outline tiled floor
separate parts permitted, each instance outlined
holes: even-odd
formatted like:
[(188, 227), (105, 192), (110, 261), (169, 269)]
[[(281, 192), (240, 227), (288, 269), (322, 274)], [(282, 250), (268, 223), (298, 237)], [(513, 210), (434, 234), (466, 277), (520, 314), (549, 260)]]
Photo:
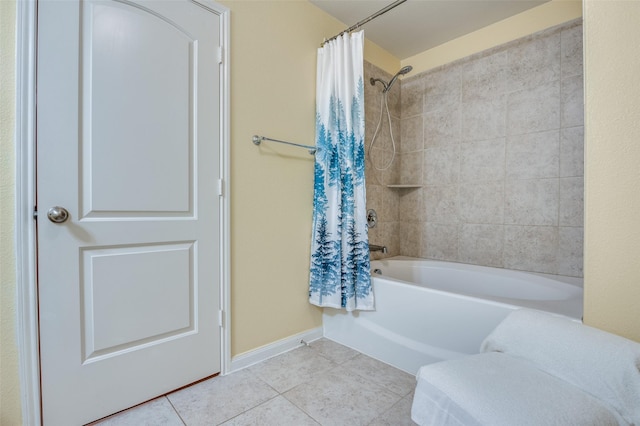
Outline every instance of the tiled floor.
[(232, 374), (207, 380), (115, 415), (95, 424), (102, 426), (148, 426), (245, 425), (276, 426), (331, 425), (391, 425), (398, 426), (415, 424), (409, 419), (415, 381), (413, 376), (329, 340), (321, 339), (310, 344)]

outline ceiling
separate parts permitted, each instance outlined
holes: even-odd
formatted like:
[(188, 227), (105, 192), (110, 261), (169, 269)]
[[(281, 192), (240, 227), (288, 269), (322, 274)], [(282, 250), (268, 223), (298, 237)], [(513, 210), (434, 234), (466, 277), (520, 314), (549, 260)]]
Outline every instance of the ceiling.
[[(370, 40), (402, 60), (459, 37), (544, 3), (549, 0), (409, 0), (363, 26), (366, 38)], [(315, 5), (344, 23), (346, 28), (364, 19), (393, 2), (392, 0), (309, 0)]]

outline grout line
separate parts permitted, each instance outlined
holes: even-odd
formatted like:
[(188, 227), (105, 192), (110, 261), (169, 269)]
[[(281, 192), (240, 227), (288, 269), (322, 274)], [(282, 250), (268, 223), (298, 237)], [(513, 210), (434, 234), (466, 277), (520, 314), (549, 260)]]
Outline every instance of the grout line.
[(186, 422), (180, 414), (170, 399), (169, 400), (168, 394), (163, 396), (168, 402), (184, 426), (188, 426)]

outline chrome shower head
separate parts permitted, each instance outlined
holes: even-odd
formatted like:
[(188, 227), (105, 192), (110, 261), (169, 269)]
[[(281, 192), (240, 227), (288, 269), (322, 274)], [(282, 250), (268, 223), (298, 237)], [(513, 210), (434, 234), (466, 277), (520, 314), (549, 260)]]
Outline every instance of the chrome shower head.
[(393, 84), (400, 75), (405, 75), (412, 71), (412, 66), (409, 65), (402, 68), (396, 73), (385, 87), (382, 92), (385, 93), (390, 90)]
[(400, 69), (397, 74), (404, 75), (405, 75), (412, 71), (412, 66), (408, 65)]

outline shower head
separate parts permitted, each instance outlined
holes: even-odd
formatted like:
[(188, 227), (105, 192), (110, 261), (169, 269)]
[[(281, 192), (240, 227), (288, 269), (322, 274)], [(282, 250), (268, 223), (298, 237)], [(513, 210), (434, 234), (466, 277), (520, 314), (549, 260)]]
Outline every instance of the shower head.
[(380, 82), (383, 86), (383, 94), (389, 91), (397, 78), (401, 75), (405, 75), (412, 71), (412, 66), (409, 65), (402, 68), (396, 73), (388, 83), (378, 78), (370, 78), (370, 84), (374, 86), (376, 82)]
[(412, 71), (412, 66), (408, 65), (400, 69), (397, 74), (401, 75), (405, 75), (410, 72)]
[(412, 66), (409, 65), (402, 68), (396, 73), (385, 87), (382, 92), (385, 93), (390, 90), (393, 84), (400, 75), (405, 75), (412, 71)]

